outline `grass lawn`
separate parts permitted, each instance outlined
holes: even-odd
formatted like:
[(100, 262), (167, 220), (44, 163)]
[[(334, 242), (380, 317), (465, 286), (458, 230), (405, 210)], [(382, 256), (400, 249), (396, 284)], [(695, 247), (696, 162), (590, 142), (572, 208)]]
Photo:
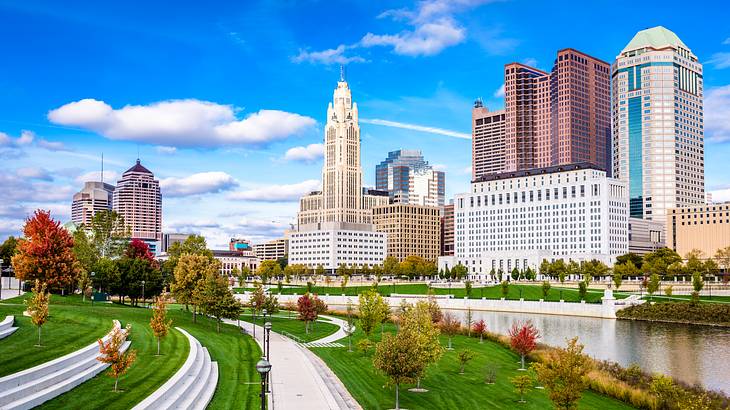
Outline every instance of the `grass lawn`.
[[(509, 286), (509, 292), (506, 299), (517, 300), (521, 297), (527, 300), (538, 300), (543, 298), (541, 285), (529, 285), (520, 284)], [(405, 284), (395, 285), (381, 284), (378, 289), (379, 293), (385, 296), (389, 296), (393, 293), (400, 294), (427, 294), (429, 290), (427, 284)], [(363, 286), (348, 286), (344, 290), (340, 287), (313, 286), (313, 293), (322, 294), (356, 296), (363, 291), (370, 289), (370, 285)], [(579, 292), (574, 288), (564, 288), (552, 287), (548, 294), (547, 301), (559, 301), (562, 293), (562, 298), (567, 302), (580, 302)], [(478, 299), (484, 297), (490, 299), (498, 299), (502, 297), (501, 286), (474, 287), (469, 298)], [(466, 296), (465, 288), (430, 288), (436, 295), (445, 295), (452, 294), (457, 298), (462, 298)], [(603, 293), (602, 289), (589, 289), (586, 296), (586, 303), (600, 303)], [(306, 293), (306, 286), (287, 286), (282, 289), (281, 294), (291, 295), (295, 293), (299, 295)], [(619, 299), (626, 298), (628, 294), (614, 292), (614, 297)], [(253, 290), (252, 288), (235, 288), (239, 292)], [(279, 292), (275, 287), (271, 289), (275, 294)]]
[[(267, 317), (267, 321), (272, 322), (272, 331), (281, 333), (285, 332), (295, 336), (302, 342), (308, 342), (328, 336), (336, 332), (340, 328), (336, 325), (320, 320), (313, 324), (310, 324), (310, 332), (306, 335), (304, 322), (296, 319), (297, 313), (295, 312), (281, 311), (273, 317)], [(241, 320), (253, 323), (250, 313), (241, 315)], [(259, 316), (256, 324), (262, 325), (262, 320)]]
[[(415, 393), (406, 391), (412, 386), (401, 386), (400, 405), (408, 409), (508, 409), (522, 408), (527, 409), (542, 409), (553, 408), (546, 391), (541, 389), (532, 389), (525, 396), (526, 403), (518, 403), (519, 397), (510, 381), (513, 376), (526, 373), (516, 370), (519, 366), (519, 356), (499, 344), (485, 340), (482, 345), (476, 338), (457, 336), (453, 338), (454, 350), (445, 352), (441, 360), (430, 368), (421, 383), (421, 387), (428, 389), (427, 393)], [(372, 367), (372, 352), (367, 355), (357, 352), (348, 353), (346, 348), (311, 348), (315, 353), (320, 356), (341, 380), (356, 400), (366, 409), (389, 409), (394, 407), (395, 388), (386, 385), (386, 378)], [(579, 409), (598, 409), (607, 410), (632, 408), (624, 403), (586, 390), (579, 404)], [(475, 354), (475, 358), (467, 364), (464, 375), (459, 374), (458, 352), (465, 348), (472, 350)], [(489, 385), (484, 382), (484, 371), (488, 363), (498, 368), (496, 384)], [(358, 329), (353, 337), (353, 345), (364, 336)], [(386, 331), (395, 331), (394, 324), (386, 324)], [(373, 335), (373, 340), (378, 342), (380, 333), (376, 331)], [(442, 336), (442, 345), (447, 346), (447, 338)]]
[[(74, 408), (83, 403), (84, 408), (128, 409), (152, 393), (177, 371), (187, 357), (189, 349), (187, 339), (178, 330), (172, 330), (162, 342), (160, 356), (156, 356), (156, 342), (149, 327), (152, 310), (114, 304), (82, 302), (80, 296), (63, 297), (53, 294), (51, 301), (49, 322), (43, 326), (44, 348), (34, 348), (36, 329), (22, 314), (24, 307), (19, 298), (4, 301), (0, 306), (0, 315), (14, 314), (20, 328), (12, 335), (0, 341), (0, 352), (14, 352), (13, 356), (0, 354), (0, 372), (4, 375), (28, 368), (86, 346), (102, 336), (111, 328), (113, 319), (121, 320), (123, 326), (132, 323), (131, 348), (137, 350), (137, 359), (126, 375), (120, 378), (119, 385), (122, 392), (112, 393), (114, 380), (103, 373), (72, 390), (45, 403), (41, 408)], [(262, 353), (252, 338), (242, 335), (234, 326), (222, 325), (220, 334), (215, 332), (215, 322), (199, 315), (197, 323), (192, 323), (192, 315), (179, 309), (171, 309), (168, 316), (173, 320), (173, 326), (181, 327), (197, 338), (209, 351), (213, 360), (219, 363), (219, 379), (217, 389), (209, 408), (220, 409), (235, 407), (254, 409), (258, 407), (258, 384), (246, 384), (259, 381), (254, 365)]]

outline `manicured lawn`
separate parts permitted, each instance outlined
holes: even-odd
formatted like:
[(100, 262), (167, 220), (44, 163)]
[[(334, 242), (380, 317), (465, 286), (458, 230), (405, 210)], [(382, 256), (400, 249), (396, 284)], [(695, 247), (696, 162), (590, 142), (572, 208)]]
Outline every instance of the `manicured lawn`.
[[(308, 335), (305, 331), (305, 322), (296, 319), (298, 313), (294, 312), (283, 311), (278, 313), (273, 317), (267, 317), (267, 321), (272, 322), (272, 331), (281, 333), (284, 332), (296, 336), (301, 342), (307, 342), (320, 339), (336, 332), (339, 328), (338, 326), (321, 320), (313, 324), (310, 324), (310, 331)], [(241, 320), (253, 323), (250, 313), (241, 315)], [(263, 322), (261, 317), (257, 317), (256, 323), (261, 326)]]
[[(509, 292), (506, 299), (517, 300), (521, 297), (527, 300), (538, 300), (543, 298), (541, 285), (530, 285), (518, 284), (509, 286)], [(379, 293), (385, 296), (393, 294), (427, 294), (429, 290), (427, 284), (420, 284), (405, 284), (395, 285), (381, 284), (378, 288)], [(370, 285), (363, 286), (348, 286), (344, 290), (340, 287), (313, 286), (313, 293), (322, 294), (356, 296), (364, 290), (372, 289)], [(561, 297), (567, 302), (580, 302), (579, 292), (574, 288), (564, 288), (552, 287), (548, 294), (547, 301), (559, 301)], [(484, 287), (474, 287), (469, 298), (478, 299), (484, 297), (490, 299), (498, 299), (502, 297), (501, 286), (488, 286)], [(462, 298), (466, 296), (465, 288), (455, 288), (430, 288), (437, 295), (445, 295), (452, 294), (456, 298)], [(589, 289), (586, 296), (586, 303), (600, 303), (604, 290), (596, 289)], [(287, 295), (296, 294), (301, 295), (306, 292), (306, 287), (300, 286), (290, 286), (282, 288), (281, 293)], [(618, 299), (626, 298), (628, 294), (614, 292), (614, 297)], [(275, 294), (280, 292), (274, 286), (271, 291)], [(245, 288), (236, 288), (241, 293)], [(252, 290), (250, 287), (244, 290)]]
[[(404, 408), (413, 409), (513, 409), (517, 408), (534, 409), (544, 409), (553, 408), (545, 390), (533, 389), (525, 395), (526, 404), (518, 403), (519, 398), (509, 379), (519, 374), (526, 374), (517, 370), (519, 366), (519, 357), (511, 351), (496, 343), (487, 341), (480, 345), (478, 339), (456, 336), (453, 340), (454, 350), (445, 352), (441, 360), (429, 369), (427, 375), (422, 381), (421, 386), (429, 390), (425, 393), (413, 393), (406, 390), (412, 386), (401, 386), (400, 405)], [(394, 407), (394, 387), (387, 386), (386, 378), (372, 367), (372, 352), (366, 356), (359, 352), (348, 353), (346, 348), (312, 348), (314, 352), (323, 359), (341, 380), (356, 400), (366, 409), (389, 409)], [(580, 402), (579, 409), (630, 409), (631, 407), (613, 399), (586, 390)], [(464, 375), (459, 374), (458, 352), (466, 347), (475, 352), (475, 358), (467, 364)], [(496, 384), (489, 385), (484, 382), (485, 368), (489, 363), (498, 367)], [(353, 338), (353, 344), (364, 336), (358, 329)], [(374, 332), (372, 340), (379, 341), (380, 332)], [(385, 331), (395, 331), (394, 325), (388, 324)], [(447, 338), (442, 336), (442, 345), (447, 346)]]
[[(187, 357), (189, 349), (187, 339), (175, 329), (162, 341), (161, 356), (156, 356), (156, 342), (148, 325), (151, 315), (151, 310), (114, 304), (106, 304), (82, 302), (79, 296), (65, 297), (53, 295), (51, 301), (51, 319), (44, 327), (44, 348), (34, 348), (36, 330), (27, 317), (20, 321), (20, 327), (16, 333), (0, 342), (0, 352), (17, 352), (17, 357), (0, 354), (0, 369), (4, 375), (28, 368), (90, 344), (107, 332), (111, 327), (113, 318), (120, 320), (123, 326), (132, 323), (131, 348), (137, 350), (137, 360), (126, 375), (120, 378), (119, 385), (123, 392), (112, 393), (114, 381), (105, 372), (70, 391), (44, 404), (41, 408), (73, 408), (81, 405), (85, 408), (128, 409), (156, 390), (180, 367)], [(215, 333), (215, 322), (199, 315), (197, 323), (192, 323), (192, 314), (178, 309), (170, 309), (169, 316), (173, 321), (173, 325), (185, 329), (199, 340), (209, 351), (213, 360), (219, 363), (219, 380), (215, 395), (209, 407), (222, 409), (234, 407), (255, 409), (259, 404), (257, 382), (259, 377), (255, 370), (255, 364), (262, 353), (251, 337), (241, 335), (235, 326), (221, 325), (221, 334)], [(25, 306), (12, 304), (0, 304), (0, 315), (10, 312), (16, 315), (16, 324)]]

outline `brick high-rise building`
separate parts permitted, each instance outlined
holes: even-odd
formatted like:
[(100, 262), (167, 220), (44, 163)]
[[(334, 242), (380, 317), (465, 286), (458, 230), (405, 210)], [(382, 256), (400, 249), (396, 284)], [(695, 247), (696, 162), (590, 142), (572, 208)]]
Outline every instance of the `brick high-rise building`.
[(414, 255), (419, 256), (428, 261), (436, 261), (440, 253), (440, 209), (436, 207), (397, 203), (373, 208), (373, 223), (377, 232), (387, 233), (387, 248), (386, 256), (392, 256), (402, 261), (409, 256)]
[(441, 256), (454, 256), (454, 205), (452, 202), (451, 204), (444, 206), (441, 218)]
[(138, 158), (135, 165), (123, 173), (121, 178), (117, 182), (116, 188), (113, 195), (113, 209), (123, 217), (125, 224), (130, 230), (133, 238), (143, 240), (150, 246), (150, 250), (155, 254), (158, 249), (158, 244), (162, 239), (162, 200), (159, 181), (155, 179), (153, 173), (143, 166)]
[(611, 174), (610, 137), (610, 64), (573, 49), (559, 50), (550, 73), (519, 63), (513, 63), (505, 65), (505, 171), (512, 171), (575, 163), (588, 162)]
[(505, 165), (505, 110), (490, 111), (482, 104), (481, 100), (477, 100), (472, 111), (472, 180), (475, 180), (481, 176), (489, 174), (503, 172)]

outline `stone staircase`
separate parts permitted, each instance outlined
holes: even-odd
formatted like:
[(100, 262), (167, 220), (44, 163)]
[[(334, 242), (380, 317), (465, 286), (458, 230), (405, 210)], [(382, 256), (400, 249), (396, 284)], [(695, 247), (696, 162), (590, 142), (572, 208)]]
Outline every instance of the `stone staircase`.
[[(86, 347), (61, 357), (34, 367), (0, 378), (0, 410), (20, 410), (33, 408), (72, 389), (95, 376), (107, 368), (108, 364), (98, 361), (99, 351), (99, 343), (94, 343)], [(126, 340), (119, 351), (126, 351), (131, 342)], [(115, 320), (114, 329), (120, 329), (120, 323)], [(111, 332), (102, 338), (105, 342), (110, 338)]]
[(14, 316), (7, 316), (0, 324), (0, 340), (10, 335), (15, 332), (19, 328), (13, 327), (14, 321)]
[(212, 362), (208, 350), (202, 346), (198, 340), (181, 328), (175, 328), (186, 336), (190, 345), (188, 357), (180, 369), (164, 384), (144, 400), (135, 406), (133, 410), (191, 409), (205, 409), (215, 393), (218, 379), (218, 362)]

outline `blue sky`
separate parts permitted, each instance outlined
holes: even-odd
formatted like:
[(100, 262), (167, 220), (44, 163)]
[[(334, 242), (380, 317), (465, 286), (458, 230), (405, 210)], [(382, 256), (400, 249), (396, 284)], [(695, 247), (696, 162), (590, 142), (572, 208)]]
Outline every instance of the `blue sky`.
[(638, 30), (661, 24), (678, 34), (704, 64), (706, 108), (706, 187), (719, 198), (730, 199), (730, 180), (725, 165), (730, 146), (730, 13), (722, 2), (638, 1), (595, 1), (576, 6), (574, 2), (538, 1), (429, 0), (420, 2), (311, 1), (225, 2), (216, 1), (128, 2), (112, 5), (107, 2), (0, 1), (0, 157), (4, 165), (0, 175), (0, 235), (17, 234), (27, 213), (39, 207), (51, 210), (61, 221), (69, 218), (71, 196), (100, 168), (99, 157), (104, 152), (107, 181), (113, 180), (139, 157), (163, 183), (164, 230), (203, 233), (214, 247), (223, 247), (232, 235), (260, 241), (278, 236), (296, 217), (298, 195), (317, 186), (321, 170), (320, 147), (325, 111), (339, 76), (339, 63), (347, 63), (347, 74), (361, 118), (364, 185), (374, 185), (374, 166), (395, 148), (421, 149), (426, 159), (447, 172), (447, 196), (468, 189), (470, 158), (470, 107), (477, 96), (491, 109), (501, 108), (502, 65), (517, 60), (550, 70), (556, 50), (570, 46), (610, 62)]

